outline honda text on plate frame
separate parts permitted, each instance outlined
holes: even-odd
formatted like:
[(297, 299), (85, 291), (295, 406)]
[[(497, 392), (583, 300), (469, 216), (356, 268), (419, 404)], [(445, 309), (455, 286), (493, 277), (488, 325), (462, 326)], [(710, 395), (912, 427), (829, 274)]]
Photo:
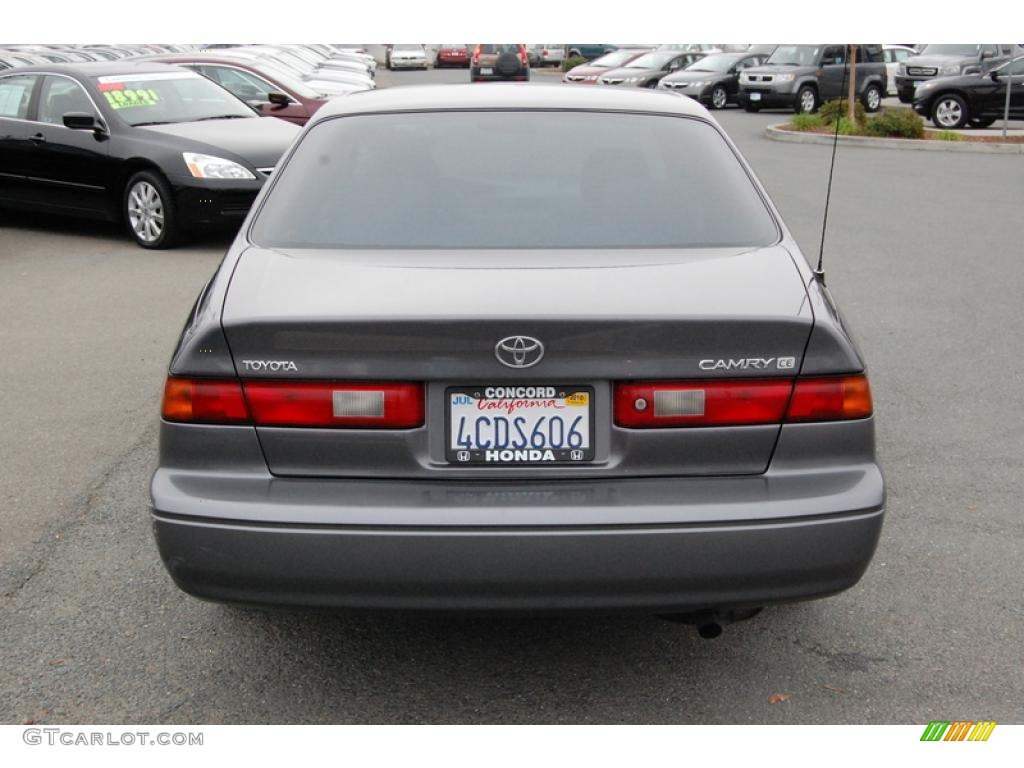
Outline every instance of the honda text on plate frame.
[(884, 482), (874, 454), (874, 418), (865, 367), (835, 308), (738, 151), (699, 103), (670, 94), (643, 90), (497, 86), (391, 88), (330, 103), (316, 114), (266, 185), (240, 234), (197, 302), (170, 364), (161, 420), (161, 454), (151, 487), (155, 538), (170, 576), (188, 593), (213, 600), (358, 608), (469, 610), (619, 610), (739, 618), (769, 603), (827, 596), (856, 584), (872, 557), (883, 521)]

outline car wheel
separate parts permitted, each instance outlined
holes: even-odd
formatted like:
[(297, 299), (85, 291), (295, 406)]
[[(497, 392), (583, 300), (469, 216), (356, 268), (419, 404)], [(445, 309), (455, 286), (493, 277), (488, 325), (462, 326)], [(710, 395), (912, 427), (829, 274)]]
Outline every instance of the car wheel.
[(648, 88), (657, 88), (658, 86), (658, 81), (656, 80), (652, 80), (646, 83), (645, 83), (643, 87)]
[(123, 198), (123, 214), (130, 234), (140, 246), (150, 249), (164, 249), (173, 247), (178, 238), (178, 230), (172, 194), (166, 181), (158, 173), (150, 171), (142, 171), (133, 175), (126, 185)]
[(881, 108), (882, 96), (881, 91), (879, 86), (875, 84), (868, 84), (862, 97), (862, 102), (866, 112), (871, 113), (877, 112)]
[(956, 94), (943, 94), (934, 99), (932, 107), (931, 117), (933, 124), (942, 129), (956, 129), (964, 127), (968, 122), (969, 118), (968, 109), (964, 100)]
[(716, 85), (712, 90), (711, 97), (711, 107), (714, 109), (721, 109), (725, 108), (728, 102), (728, 95), (724, 86), (720, 85)]
[(815, 112), (818, 106), (818, 98), (816, 90), (810, 86), (802, 86), (797, 94), (794, 108), (797, 113), (811, 113)]
[(995, 122), (996, 118), (987, 117), (985, 118), (970, 118), (969, 124), (971, 128), (982, 129), (987, 128)]
[(753, 102), (748, 101), (743, 104), (744, 110), (749, 113), (757, 113), (760, 109), (760, 105)]

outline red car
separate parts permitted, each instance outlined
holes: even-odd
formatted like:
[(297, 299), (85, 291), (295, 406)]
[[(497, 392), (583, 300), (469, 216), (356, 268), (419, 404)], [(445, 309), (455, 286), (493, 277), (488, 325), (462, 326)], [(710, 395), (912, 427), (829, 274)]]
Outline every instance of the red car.
[(564, 74), (561, 82), (577, 84), (596, 84), (600, 76), (611, 69), (624, 66), (631, 61), (653, 49), (647, 48), (620, 48), (604, 55), (590, 62), (576, 66)]
[[(149, 57), (148, 60), (184, 66), (214, 81), (240, 99), (259, 109), (266, 116), (272, 116), (303, 126), (327, 99), (300, 80), (274, 68), (270, 65), (225, 55), (209, 55), (195, 53), (173, 54)], [(271, 101), (271, 93), (276, 94)]]
[(453, 44), (444, 44), (438, 49), (435, 61), (435, 68), (449, 67), (453, 66), (458, 67), (469, 67), (470, 63), (470, 57), (467, 45)]

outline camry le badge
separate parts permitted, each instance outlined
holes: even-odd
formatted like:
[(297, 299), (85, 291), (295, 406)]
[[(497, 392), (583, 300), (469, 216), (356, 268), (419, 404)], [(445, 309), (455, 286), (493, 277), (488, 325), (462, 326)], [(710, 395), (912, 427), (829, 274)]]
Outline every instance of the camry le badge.
[(537, 339), (526, 336), (509, 336), (498, 341), (495, 347), (495, 355), (498, 361), (509, 368), (529, 368), (539, 363), (544, 354), (544, 345)]

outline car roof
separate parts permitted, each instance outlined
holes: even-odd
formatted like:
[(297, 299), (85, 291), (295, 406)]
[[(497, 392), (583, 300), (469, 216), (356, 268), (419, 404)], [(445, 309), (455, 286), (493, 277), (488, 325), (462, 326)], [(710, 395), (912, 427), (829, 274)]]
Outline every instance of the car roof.
[(315, 114), (312, 123), (336, 115), (376, 112), (425, 111), (430, 110), (556, 109), (666, 113), (707, 117), (708, 113), (698, 102), (683, 95), (650, 89), (616, 88), (581, 88), (557, 84), (494, 83), (485, 85), (474, 84), (407, 86), (359, 92), (342, 99), (331, 100)]
[[(74, 75), (92, 77), (111, 75), (125, 75), (171, 71), (182, 71), (180, 67), (151, 61), (101, 61), (64, 64), (54, 63), (41, 63), (16, 68), (18, 72), (27, 74), (35, 72)], [(14, 70), (5, 70), (6, 74)]]

